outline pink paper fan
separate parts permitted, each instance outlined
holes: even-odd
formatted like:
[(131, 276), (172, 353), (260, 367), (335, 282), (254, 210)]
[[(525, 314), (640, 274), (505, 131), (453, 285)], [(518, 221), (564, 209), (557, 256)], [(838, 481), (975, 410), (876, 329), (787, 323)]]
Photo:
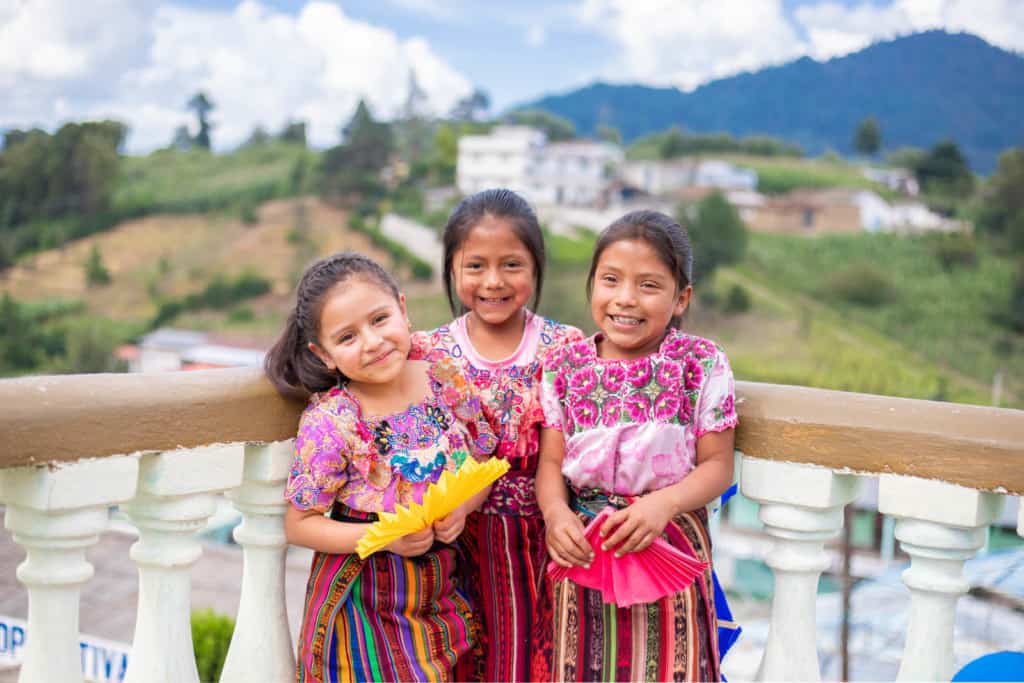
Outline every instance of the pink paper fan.
[(654, 602), (664, 597), (687, 589), (706, 569), (708, 565), (676, 548), (660, 538), (642, 551), (626, 554), (621, 557), (615, 557), (614, 550), (605, 551), (601, 549), (600, 527), (613, 509), (606, 508), (586, 526), (584, 535), (594, 548), (595, 557), (589, 568), (577, 567), (563, 568), (551, 562), (548, 569), (551, 579), (556, 582), (567, 578), (582, 586), (602, 591), (602, 601), (624, 607), (636, 604)]

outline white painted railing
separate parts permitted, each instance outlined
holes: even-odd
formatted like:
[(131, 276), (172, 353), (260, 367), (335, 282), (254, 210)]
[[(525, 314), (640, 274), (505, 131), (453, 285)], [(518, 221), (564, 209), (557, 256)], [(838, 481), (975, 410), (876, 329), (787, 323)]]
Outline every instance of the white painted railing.
[[(0, 440), (0, 500), (6, 507), (5, 526), (28, 554), (16, 573), (28, 594), (28, 635), (19, 682), (81, 681), (78, 623), (80, 587), (94, 572), (84, 553), (107, 527), (110, 506), (122, 505), (140, 531), (127, 559), (138, 566), (139, 592), (135, 633), (126, 681), (197, 682), (190, 628), (190, 568), (203, 551), (196, 535), (214, 511), (214, 497), (226, 491), (244, 519), (234, 533), (244, 556), (236, 626), (221, 681), (284, 681), (294, 677), (294, 651), (285, 607), (283, 518), (286, 507), (281, 494), (293, 456), (290, 439), (262, 444), (228, 443), (123, 455), (100, 454), (97, 458), (51, 464), (18, 464), (16, 439)], [(862, 461), (845, 468), (835, 458), (813, 455), (825, 465), (787, 461), (769, 450), (783, 447), (781, 438), (763, 441), (773, 418), (759, 409), (770, 402), (749, 401), (740, 414), (751, 426), (739, 443), (747, 454), (741, 459), (740, 479), (743, 495), (760, 503), (760, 516), (774, 545), (766, 559), (776, 578), (768, 638), (757, 680), (819, 680), (820, 674), (815, 642), (815, 607), (819, 575), (828, 567), (823, 544), (842, 530), (843, 508), (853, 500), (864, 478), (879, 477), (879, 511), (897, 518), (896, 535), (912, 562), (903, 577), (912, 599), (899, 680), (948, 680), (953, 672), (953, 618), (957, 600), (968, 588), (961, 575), (963, 563), (982, 546), (985, 529), (998, 514), (1004, 495), (935, 480), (881, 472), (857, 473)], [(1024, 427), (1024, 413), (1001, 411), (997, 417), (1021, 432)], [(1021, 493), (1020, 480), (1011, 474), (1005, 487), (1015, 494)], [(1017, 446), (983, 457), (1018, 457)], [(754, 396), (761, 388), (745, 384), (742, 390)], [(800, 443), (800, 435), (787, 432), (786, 441)], [(1024, 505), (1017, 531), (1024, 536)], [(835, 399), (835, 392), (821, 392), (820, 396)], [(791, 460), (807, 460), (795, 451)]]

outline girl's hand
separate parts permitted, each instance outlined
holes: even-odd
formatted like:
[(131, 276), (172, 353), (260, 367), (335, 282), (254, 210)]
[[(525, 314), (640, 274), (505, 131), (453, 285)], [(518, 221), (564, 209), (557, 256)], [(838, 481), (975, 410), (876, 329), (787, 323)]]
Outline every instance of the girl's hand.
[(668, 502), (655, 492), (642, 497), (629, 506), (610, 515), (601, 528), (601, 536), (605, 538), (602, 548), (607, 550), (615, 547), (615, 556), (619, 557), (626, 553), (639, 551), (645, 549), (659, 537), (672, 517), (672, 509)]
[(464, 530), (466, 519), (470, 511), (465, 504), (457, 508), (445, 517), (434, 522), (433, 527), (435, 538), (443, 543), (451, 543), (455, 541), (462, 532)]
[(580, 566), (589, 567), (594, 555), (592, 547), (584, 536), (584, 527), (580, 520), (567, 505), (561, 504), (545, 517), (546, 533), (546, 541), (549, 555), (554, 562), (563, 567)]
[(434, 529), (429, 527), (418, 532), (412, 533), (395, 540), (384, 549), (388, 551), (404, 557), (414, 557), (422, 555), (430, 549), (435, 539)]

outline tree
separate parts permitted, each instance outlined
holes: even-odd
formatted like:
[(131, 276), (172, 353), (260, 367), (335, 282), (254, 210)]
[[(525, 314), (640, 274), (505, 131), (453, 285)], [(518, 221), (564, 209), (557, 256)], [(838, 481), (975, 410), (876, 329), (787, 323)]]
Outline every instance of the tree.
[(180, 151), (188, 151), (193, 145), (193, 139), (186, 125), (179, 125), (176, 129), (172, 139), (171, 148)]
[(382, 193), (383, 186), (380, 180), (381, 171), (389, 161), (394, 145), (391, 128), (387, 124), (375, 121), (365, 101), (360, 100), (351, 119), (342, 129), (344, 143), (326, 151), (322, 158), (322, 193), (329, 198), (340, 199), (373, 197)]
[(490, 107), (490, 96), (482, 89), (475, 88), (472, 93), (458, 100), (452, 109), (449, 114), (449, 118), (458, 121), (476, 121), (478, 116), (482, 118)]
[(676, 125), (662, 135), (657, 147), (658, 155), (661, 159), (671, 159), (683, 155), (687, 150), (687, 145), (686, 140), (681, 131)]
[(915, 170), (918, 181), (925, 192), (948, 195), (959, 198), (967, 198), (973, 190), (974, 179), (966, 160), (956, 143), (950, 140), (945, 140), (935, 145), (920, 162)]
[(853, 144), (856, 151), (865, 156), (869, 157), (873, 157), (877, 154), (881, 147), (881, 131), (877, 120), (872, 116), (868, 116), (862, 120), (855, 132)]
[(215, 109), (215, 104), (208, 98), (204, 92), (200, 91), (195, 94), (187, 103), (187, 108), (193, 110), (197, 117), (199, 131), (193, 140), (196, 146), (207, 150), (211, 150), (211, 139), (210, 134), (212, 126), (208, 119), (209, 113)]
[(1016, 254), (1024, 255), (1024, 148), (1015, 148), (1006, 151), (1000, 156), (997, 169), (984, 189), (981, 214), (978, 219), (979, 230), (997, 242), (1000, 249), (1008, 250)]
[(699, 202), (692, 217), (685, 208), (679, 212), (678, 219), (682, 225), (686, 225), (692, 242), (694, 259), (693, 269), (696, 286), (705, 286), (719, 267), (739, 262), (743, 258), (748, 240), (747, 230), (738, 213), (722, 193), (715, 191)]
[(270, 135), (262, 125), (257, 124), (253, 129), (248, 139), (243, 146), (262, 146), (266, 144), (270, 141)]
[(506, 122), (513, 124), (534, 127), (545, 133), (549, 141), (559, 141), (572, 139), (576, 137), (575, 125), (569, 120), (543, 110), (522, 110), (513, 112), (506, 116)]
[(102, 286), (111, 283), (111, 276), (108, 269), (104, 265), (101, 252), (98, 245), (94, 244), (87, 260), (84, 266), (87, 285), (91, 287), (94, 286)]
[(306, 123), (303, 121), (288, 121), (278, 135), (278, 139), (283, 142), (300, 145), (304, 147), (307, 146), (307, 134)]

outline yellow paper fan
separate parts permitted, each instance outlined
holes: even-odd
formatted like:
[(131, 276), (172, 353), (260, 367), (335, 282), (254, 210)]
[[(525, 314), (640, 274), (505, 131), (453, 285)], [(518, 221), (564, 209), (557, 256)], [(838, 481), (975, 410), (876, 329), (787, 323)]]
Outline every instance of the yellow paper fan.
[(482, 463), (468, 457), (457, 472), (444, 471), (437, 482), (428, 486), (421, 504), (413, 503), (408, 507), (397, 505), (394, 513), (381, 512), (377, 522), (373, 523), (357, 544), (356, 551), (363, 560), (371, 554), (384, 548), (398, 538), (422, 530), (446, 516), (503, 475), (509, 468), (509, 462), (494, 457)]

